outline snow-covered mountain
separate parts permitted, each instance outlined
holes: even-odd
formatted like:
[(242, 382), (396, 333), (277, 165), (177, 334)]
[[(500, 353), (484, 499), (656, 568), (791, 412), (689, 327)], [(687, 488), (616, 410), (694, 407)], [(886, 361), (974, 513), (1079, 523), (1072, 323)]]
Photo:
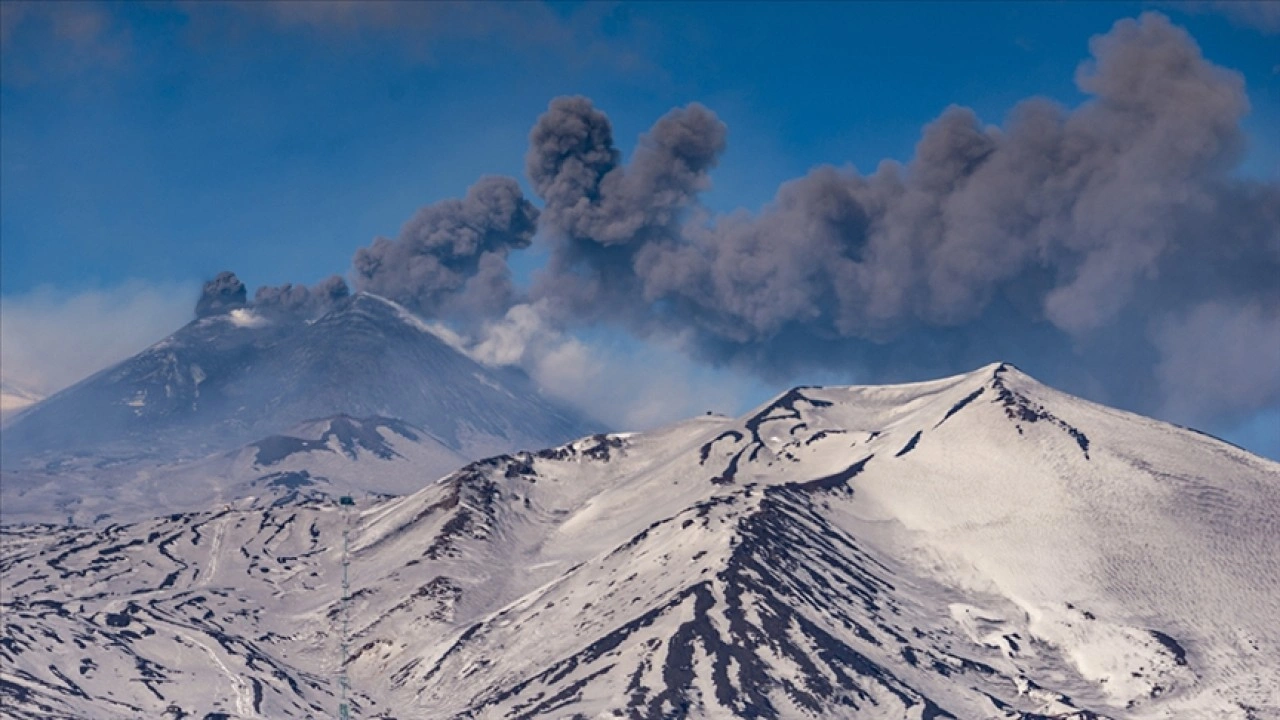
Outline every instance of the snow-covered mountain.
[[(0, 694), (14, 718), (319, 718), (335, 714), (339, 663), (350, 674), (355, 717), (366, 718), (1086, 718), (1251, 719), (1280, 717), (1280, 466), (1202, 434), (1078, 400), (1038, 384), (1012, 367), (997, 364), (960, 377), (902, 386), (794, 389), (742, 418), (703, 417), (646, 434), (593, 436), (561, 447), (475, 462), (406, 498), (359, 497), (353, 509), (316, 496), (280, 502), (248, 499), (207, 510), (94, 529), (15, 526), (3, 530), (5, 639), (0, 645)], [(343, 529), (350, 531), (350, 651), (339, 656)]]
[(337, 415), (396, 418), (422, 428), (463, 456), (476, 458), (517, 448), (551, 445), (592, 431), (592, 424), (543, 398), (519, 370), (484, 367), (453, 347), (409, 311), (383, 298), (361, 293), (341, 301), (333, 310), (313, 321), (258, 314), (246, 307), (199, 318), (147, 350), (44, 400), (13, 420), (3, 436), (6, 467), (74, 463), (76, 457), (119, 460), (147, 457), (170, 460), (227, 450), (313, 419)]
[(233, 450), (192, 461), (102, 463), (14, 473), (4, 475), (3, 512), (4, 523), (64, 522), (83, 525), (134, 520), (155, 515), (199, 510), (245, 498), (282, 504), (301, 497), (322, 495), (331, 498), (347, 494), (408, 495), (470, 461), (422, 429), (399, 420), (377, 417), (359, 419), (341, 415), (304, 423), (286, 432), (266, 437)]
[[(244, 496), (265, 474), (294, 473), (341, 483), (349, 490), (404, 494), (466, 463), (492, 454), (559, 443), (598, 430), (596, 424), (544, 398), (521, 371), (479, 364), (402, 307), (377, 296), (358, 293), (315, 320), (257, 314), (246, 307), (204, 316), (143, 352), (23, 411), (0, 434), (4, 471), (0, 496), (6, 521), (121, 520), (195, 509)], [(292, 456), (267, 471), (247, 459), (282, 453)], [(387, 448), (352, 454), (363, 441)]]

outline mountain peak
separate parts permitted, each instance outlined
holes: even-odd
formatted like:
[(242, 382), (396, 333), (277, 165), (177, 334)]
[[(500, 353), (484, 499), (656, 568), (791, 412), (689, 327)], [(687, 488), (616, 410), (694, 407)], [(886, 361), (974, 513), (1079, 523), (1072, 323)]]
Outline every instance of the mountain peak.
[[(921, 448), (950, 446), (955, 436), (989, 436), (1005, 443), (1033, 442), (1039, 453), (1047, 443), (1061, 451), (1089, 460), (1090, 437), (1072, 421), (1087, 407), (1098, 407), (1044, 385), (1007, 362), (994, 362), (969, 372), (935, 380), (891, 385), (803, 386), (791, 389), (752, 411), (740, 427), (726, 432), (703, 449), (709, 456), (728, 451), (726, 473), (716, 480), (725, 484), (739, 482), (753, 459), (772, 458), (788, 461), (814, 453), (838, 436), (863, 438), (864, 456), (902, 458)], [(832, 477), (837, 477), (851, 466), (830, 466)]]
[(993, 362), (970, 371), (936, 379), (901, 383), (870, 385), (829, 385), (797, 386), (773, 398), (765, 407), (788, 402), (796, 397), (810, 396), (823, 398), (823, 402), (837, 402), (843, 404), (878, 406), (890, 403), (901, 405), (922, 402), (926, 399), (947, 396), (956, 392), (975, 393), (984, 388), (988, 388), (995, 392), (1006, 391), (1035, 392), (1039, 389), (1058, 393), (1010, 363), (1004, 362)]
[(468, 459), (524, 447), (537, 447), (584, 435), (597, 428), (574, 413), (540, 396), (532, 382), (517, 370), (488, 368), (468, 356), (455, 338), (388, 299), (366, 292), (338, 300), (329, 312), (309, 322), (297, 314), (262, 312), (252, 307), (239, 307), (194, 321), (152, 347), (27, 410), (5, 429), (5, 466), (20, 458), (73, 454), (115, 457), (188, 458), (228, 450), (267, 435), (283, 432), (308, 419), (344, 413), (353, 417), (383, 416), (399, 419), (424, 429)]

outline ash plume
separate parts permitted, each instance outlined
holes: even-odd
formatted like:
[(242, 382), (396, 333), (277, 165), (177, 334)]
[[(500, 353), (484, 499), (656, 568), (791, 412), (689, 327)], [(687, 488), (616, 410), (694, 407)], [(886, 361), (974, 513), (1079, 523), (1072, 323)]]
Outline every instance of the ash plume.
[(232, 272), (224, 270), (203, 285), (201, 297), (197, 300), (196, 317), (201, 318), (224, 314), (236, 309), (246, 308), (267, 316), (294, 316), (309, 319), (320, 316), (351, 293), (344, 279), (337, 275), (331, 276), (311, 287), (289, 283), (278, 286), (263, 286), (256, 289), (252, 302), (248, 300), (248, 293), (245, 284)]
[[(515, 302), (517, 296), (506, 260), (510, 251), (529, 247), (537, 226), (538, 210), (525, 198), (516, 180), (504, 177), (483, 177), (460, 199), (447, 199), (421, 208), (403, 227), (397, 239), (380, 238), (355, 253), (351, 273), (357, 290), (377, 294), (402, 304), (429, 318), (450, 317), (465, 320), (502, 316)], [(197, 308), (197, 317), (220, 314), (244, 306), (266, 315), (314, 318), (351, 294), (345, 278), (334, 275), (311, 287), (291, 283), (257, 288), (251, 304), (244, 285), (232, 272), (222, 272), (204, 286)]]
[(642, 137), (630, 163), (624, 167), (613, 143), (611, 127), (607, 117), (582, 96), (555, 99), (530, 133), (530, 149), (526, 157), (526, 172), (537, 194), (547, 203), (542, 226), (554, 232), (608, 246), (646, 240), (674, 229), (681, 211), (695, 201), (698, 192), (710, 186), (708, 174), (724, 149), (727, 127), (699, 103), (669, 112)]
[(499, 315), (507, 310), (515, 295), (506, 261), (509, 252), (529, 246), (535, 231), (539, 211), (526, 199), (514, 178), (485, 177), (469, 188), (464, 198), (445, 200), (422, 208), (405, 224), (396, 240), (381, 238), (354, 254), (352, 274), (356, 289), (382, 295), (430, 317), (457, 314), (465, 316)]
[(247, 289), (234, 273), (224, 270), (203, 285), (201, 295), (197, 302), (195, 313), (197, 318), (201, 318), (225, 313), (247, 305)]
[[(1249, 108), (1241, 75), (1207, 62), (1191, 37), (1160, 14), (1148, 13), (1090, 41), (1091, 58), (1076, 73), (1076, 84), (1090, 99), (1073, 109), (1037, 97), (1018, 104), (1003, 127), (986, 126), (968, 108), (952, 107), (926, 127), (909, 163), (884, 162), (870, 174), (824, 166), (783, 185), (763, 212), (712, 216), (697, 200), (726, 144), (724, 125), (698, 104), (670, 112), (643, 138), (628, 164), (621, 161), (607, 117), (584, 98), (557, 99), (534, 127), (526, 165), (533, 187), (545, 203), (541, 228), (554, 245), (552, 262), (532, 293), (567, 322), (621, 321), (639, 333), (678, 333), (703, 357), (785, 375), (808, 366), (836, 366), (880, 379), (911, 369), (960, 370), (999, 353), (1025, 358), (1051, 380), (1082, 361), (1087, 375), (1066, 384), (1100, 384), (1109, 400), (1152, 409), (1161, 403), (1160, 388), (1147, 379), (1169, 343), (1165, 329), (1203, 303), (1250, 310), (1273, 335), (1280, 309), (1280, 239), (1277, 186), (1233, 178), (1245, 141), (1239, 124)], [(1274, 389), (1251, 402), (1276, 403)], [(1164, 363), (1161, 378), (1187, 363)], [(1017, 346), (1036, 337), (1035, 350)]]
[[(602, 323), (679, 346), (698, 359), (750, 371), (775, 383), (817, 376), (875, 383), (961, 372), (997, 359), (1014, 361), (1045, 381), (1097, 400), (1181, 421), (1207, 422), (1280, 405), (1272, 353), (1254, 347), (1280, 348), (1280, 186), (1235, 175), (1246, 145), (1241, 123), (1250, 108), (1242, 75), (1207, 61), (1191, 36), (1159, 13), (1146, 13), (1093, 38), (1074, 79), (1087, 100), (1073, 108), (1039, 97), (1020, 102), (1000, 126), (986, 124), (969, 108), (952, 106), (925, 127), (909, 162), (883, 161), (871, 173), (825, 165), (781, 185), (772, 201), (758, 212), (712, 213), (699, 202), (729, 141), (728, 129), (709, 108), (691, 103), (660, 118), (624, 159), (608, 116), (585, 97), (556, 97), (532, 129), (524, 168), (543, 209), (535, 208), (513, 178), (484, 177), (462, 196), (423, 207), (394, 239), (380, 238), (356, 252), (349, 277), (355, 290), (373, 292), (472, 333), (475, 348), (521, 364), (538, 363), (538, 348), (570, 347), (573, 329)], [(258, 290), (254, 307), (308, 313), (342, 295), (346, 286), (336, 277), (314, 288), (287, 286)], [(551, 257), (526, 294), (514, 286), (507, 258), (531, 244), (537, 231)], [(201, 300), (202, 313), (245, 304), (244, 287), (220, 275)]]
[(644, 277), (634, 265), (635, 254), (647, 246), (658, 247), (681, 241), (680, 229), (689, 208), (696, 204), (698, 192), (710, 186), (709, 173), (724, 150), (727, 128), (706, 108), (697, 104), (671, 111), (641, 138), (630, 163), (623, 166), (606, 116), (583, 97), (556, 98), (531, 131), (525, 169), (535, 191), (545, 202), (540, 228), (560, 241), (540, 293), (575, 316), (642, 313), (646, 303), (657, 298), (645, 295)]
[(269, 314), (299, 315), (314, 317), (321, 315), (338, 302), (350, 295), (350, 291), (344, 279), (334, 274), (311, 287), (289, 283), (278, 286), (261, 286), (254, 292), (253, 309)]

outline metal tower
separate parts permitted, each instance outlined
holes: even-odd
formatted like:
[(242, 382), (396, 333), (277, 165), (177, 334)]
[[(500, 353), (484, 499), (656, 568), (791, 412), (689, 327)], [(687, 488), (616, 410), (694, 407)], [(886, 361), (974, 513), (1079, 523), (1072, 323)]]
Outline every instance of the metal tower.
[(349, 654), (349, 582), (348, 571), (349, 563), (350, 508), (355, 505), (352, 496), (342, 496), (338, 502), (342, 510), (343, 522), (342, 538), (343, 542), (341, 561), (342, 566), (341, 624), (339, 670), (340, 701), (338, 711), (339, 720), (350, 720), (350, 709), (348, 701), (349, 680), (346, 665)]

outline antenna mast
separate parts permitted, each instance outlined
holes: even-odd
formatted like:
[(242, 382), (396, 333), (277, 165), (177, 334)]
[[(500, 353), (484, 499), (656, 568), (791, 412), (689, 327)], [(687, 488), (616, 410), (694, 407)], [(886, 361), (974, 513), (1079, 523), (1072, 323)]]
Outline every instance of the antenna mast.
[(341, 616), (340, 654), (339, 663), (339, 683), (340, 689), (339, 720), (350, 720), (350, 710), (348, 700), (349, 681), (346, 664), (349, 653), (349, 587), (348, 568), (350, 563), (349, 554), (350, 517), (349, 508), (354, 507), (354, 499), (350, 496), (342, 496), (339, 501), (343, 516), (342, 551), (341, 561), (342, 567), (342, 593), (340, 610)]

